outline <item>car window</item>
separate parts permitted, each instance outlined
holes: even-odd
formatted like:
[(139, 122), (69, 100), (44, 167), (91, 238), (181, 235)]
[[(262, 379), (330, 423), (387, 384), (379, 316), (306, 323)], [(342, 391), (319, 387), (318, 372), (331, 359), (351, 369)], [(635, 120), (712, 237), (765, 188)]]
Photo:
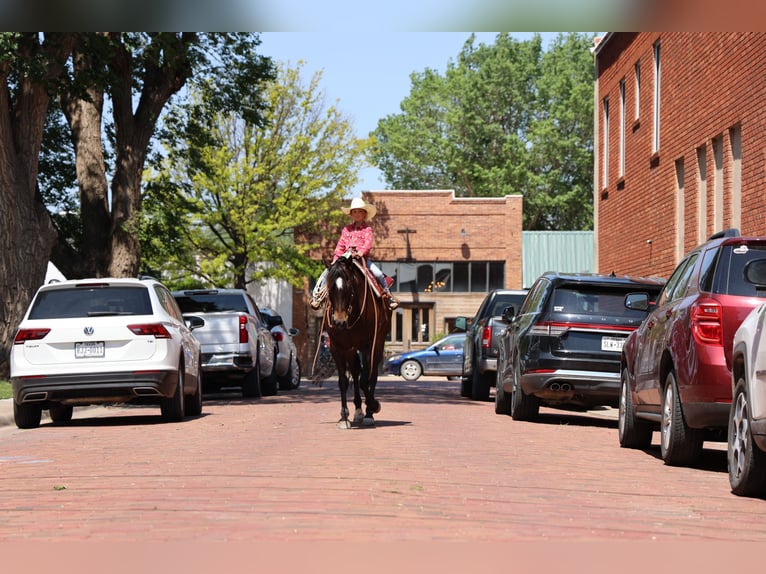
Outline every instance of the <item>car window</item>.
[(442, 343), (437, 346), (437, 349), (442, 350), (456, 350), (463, 349), (465, 340), (465, 337), (461, 335), (457, 337), (452, 337), (445, 339)]
[(155, 292), (161, 305), (170, 316), (175, 318), (183, 324), (184, 320), (179, 308), (172, 294), (162, 285), (154, 285)]
[(102, 286), (90, 288), (76, 287), (39, 292), (28, 317), (34, 319), (76, 318), (97, 316), (120, 315), (142, 315), (153, 314), (149, 294), (144, 286)]
[(541, 302), (546, 294), (550, 284), (548, 280), (544, 278), (540, 278), (535, 282), (524, 300), (518, 313), (519, 315), (534, 312), (539, 309)]
[(675, 269), (665, 286), (658, 300), (658, 306), (664, 305), (668, 301), (675, 300), (680, 292), (685, 291), (686, 285), (688, 281), (689, 275), (699, 254), (695, 253), (682, 261)]
[(720, 287), (715, 292), (739, 296), (761, 297), (766, 296), (762, 290), (745, 278), (745, 268), (752, 262), (766, 258), (766, 246), (760, 245), (727, 245), (722, 249), (721, 262), (722, 270), (720, 274)]
[(176, 300), (183, 314), (192, 313), (223, 312), (248, 312), (248, 308), (241, 294), (199, 293), (201, 294), (187, 293), (176, 296)]
[(625, 296), (631, 292), (635, 292), (641, 290), (636, 286), (607, 286), (565, 284), (556, 288), (551, 298), (550, 310), (555, 313), (559, 313), (621, 317), (631, 317), (642, 319), (645, 315), (644, 311), (627, 308), (624, 303)]

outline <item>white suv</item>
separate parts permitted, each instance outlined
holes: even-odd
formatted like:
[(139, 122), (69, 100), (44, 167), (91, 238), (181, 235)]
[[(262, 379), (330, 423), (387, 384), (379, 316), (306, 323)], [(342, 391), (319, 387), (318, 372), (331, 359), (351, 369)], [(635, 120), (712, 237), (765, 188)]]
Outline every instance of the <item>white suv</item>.
[(733, 398), (729, 416), (727, 458), (729, 479), (732, 492), (737, 495), (762, 497), (766, 495), (766, 334), (766, 302), (753, 309), (742, 322), (735, 334), (733, 341), (732, 368), (732, 378)]
[(10, 356), (10, 375), (13, 392), (15, 423), (20, 428), (34, 428), (40, 425), (42, 409), (48, 409), (52, 422), (65, 422), (71, 419), (74, 406), (121, 402), (160, 404), (162, 418), (168, 421), (180, 421), (187, 415), (200, 415), (202, 408), (200, 346), (191, 330), (204, 324), (200, 317), (184, 317), (170, 291), (155, 279), (95, 278), (52, 283), (40, 287), (32, 300), (16, 333)]

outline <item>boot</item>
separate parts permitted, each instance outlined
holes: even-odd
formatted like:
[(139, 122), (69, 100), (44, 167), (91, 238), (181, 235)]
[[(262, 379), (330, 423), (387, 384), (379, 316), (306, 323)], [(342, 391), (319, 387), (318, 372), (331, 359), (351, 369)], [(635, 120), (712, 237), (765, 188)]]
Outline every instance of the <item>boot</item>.
[(310, 303), (310, 307), (315, 310), (318, 310), (322, 305), (323, 301), (323, 297), (317, 295), (313, 295), (311, 300)]
[(399, 305), (399, 301), (389, 292), (391, 291), (386, 291), (384, 297), (387, 302), (389, 310), (394, 311)]

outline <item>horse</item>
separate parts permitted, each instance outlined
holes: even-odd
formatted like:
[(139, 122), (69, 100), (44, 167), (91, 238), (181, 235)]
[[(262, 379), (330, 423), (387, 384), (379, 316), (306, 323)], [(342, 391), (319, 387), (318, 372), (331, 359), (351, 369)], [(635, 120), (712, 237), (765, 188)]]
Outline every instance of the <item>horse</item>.
[[(354, 383), (354, 423), (361, 423), (365, 426), (375, 426), (374, 415), (380, 412), (381, 405), (374, 395), (386, 337), (390, 327), (391, 311), (370, 283), (366, 266), (361, 257), (346, 255), (338, 258), (329, 268), (326, 285), (328, 290), (324, 321), (332, 343), (331, 350), (337, 368), (341, 401), (341, 417), (337, 424), (339, 429), (351, 429), (346, 397), (349, 384), (349, 373)], [(363, 416), (360, 389), (364, 392), (366, 409)]]

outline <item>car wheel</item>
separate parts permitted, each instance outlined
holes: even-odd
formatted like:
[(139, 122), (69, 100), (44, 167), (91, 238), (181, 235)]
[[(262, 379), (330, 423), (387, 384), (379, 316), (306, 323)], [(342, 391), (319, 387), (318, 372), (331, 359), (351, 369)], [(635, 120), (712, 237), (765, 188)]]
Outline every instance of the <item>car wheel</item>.
[(260, 363), (258, 359), (254, 368), (249, 372), (245, 376), (242, 383), (242, 393), (244, 398), (262, 398), (260, 367)]
[(674, 372), (671, 370), (666, 377), (662, 408), (660, 436), (661, 457), (666, 464), (672, 466), (689, 466), (696, 460), (701, 453), (703, 441), (703, 434), (701, 430), (688, 428), (684, 420)]
[(42, 409), (39, 405), (31, 404), (19, 404), (14, 401), (14, 419), (17, 427), (21, 429), (29, 429), (39, 427), (41, 421)]
[(261, 380), (261, 391), (263, 396), (273, 396), (278, 394), (278, 378), (276, 372), (276, 353), (275, 353), (272, 370), (271, 374)]
[(540, 404), (538, 399), (534, 396), (525, 394), (521, 388), (518, 375), (514, 381), (513, 390), (511, 394), (511, 406), (510, 413), (513, 420), (522, 421), (532, 421), (536, 419), (539, 413), (539, 408)]
[[(185, 397), (185, 414), (191, 416), (199, 416), (202, 412), (202, 373), (200, 368), (198, 366), (198, 370), (196, 378), (195, 392), (191, 395)], [(201, 359), (197, 364), (201, 364)]]
[(400, 373), (403, 378), (408, 381), (414, 381), (418, 379), (422, 374), (422, 367), (417, 361), (413, 360), (407, 360), (401, 365), (400, 369)]
[(618, 436), (620, 446), (626, 448), (648, 448), (651, 444), (653, 429), (650, 424), (636, 419), (629, 384), (629, 377), (627, 369), (622, 369), (619, 401), (618, 422)]
[(176, 386), (173, 396), (161, 400), (161, 417), (167, 422), (179, 422), (183, 420), (184, 416), (184, 399), (183, 388), (184, 366), (182, 361), (178, 368)]
[(470, 398), (472, 394), (471, 389), (471, 378), (464, 375), (461, 378), (461, 382), (460, 395), (463, 397)]
[(73, 406), (69, 405), (54, 405), (49, 408), (49, 415), (51, 419), (54, 423), (62, 423), (71, 421), (73, 414)]
[(481, 374), (474, 368), (472, 377), (471, 390), (471, 399), (478, 401), (488, 401), (490, 393), (491, 381), (490, 377), (487, 373)]
[(729, 418), (727, 460), (729, 480), (732, 493), (742, 496), (754, 496), (763, 497), (766, 493), (766, 453), (760, 450), (753, 440), (750, 424), (750, 408), (747, 388), (744, 379), (740, 378), (736, 384)]
[(293, 364), (291, 359), (289, 367), (287, 371), (282, 377), (278, 377), (279, 390), (291, 390), (293, 387), (292, 378), (293, 380)]
[(297, 389), (300, 387), (302, 376), (302, 367), (300, 362), (297, 358), (296, 360), (293, 371), (292, 389)]
[(503, 385), (502, 377), (500, 374), (500, 370), (498, 367), (496, 384), (495, 405), (495, 413), (499, 415), (509, 415), (511, 411), (511, 396), (503, 390)]

